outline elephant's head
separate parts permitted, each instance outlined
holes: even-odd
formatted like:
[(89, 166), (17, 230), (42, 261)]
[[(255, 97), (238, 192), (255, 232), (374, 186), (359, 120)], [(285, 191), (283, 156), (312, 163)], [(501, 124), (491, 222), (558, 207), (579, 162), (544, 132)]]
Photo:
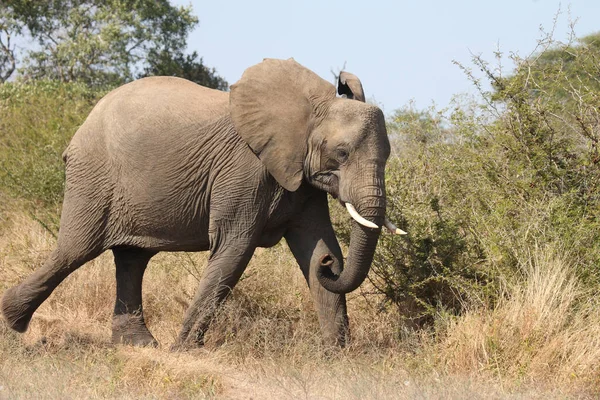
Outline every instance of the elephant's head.
[(346, 98), (336, 97), (335, 87), (292, 59), (286, 60), (266, 59), (261, 63), (246, 70), (239, 82), (231, 86), (231, 115), (238, 134), (245, 140), (280, 185), (289, 191), (296, 191), (304, 180), (316, 187), (328, 192), (346, 205), (354, 219), (346, 268), (337, 276), (330, 268), (331, 259), (323, 258), (317, 275), (320, 282), (327, 290), (338, 293), (347, 293), (357, 288), (367, 276), (381, 229), (385, 222), (386, 201), (384, 171), (390, 148), (383, 113), (379, 108), (365, 103), (361, 83), (353, 74), (341, 73), (338, 89)]

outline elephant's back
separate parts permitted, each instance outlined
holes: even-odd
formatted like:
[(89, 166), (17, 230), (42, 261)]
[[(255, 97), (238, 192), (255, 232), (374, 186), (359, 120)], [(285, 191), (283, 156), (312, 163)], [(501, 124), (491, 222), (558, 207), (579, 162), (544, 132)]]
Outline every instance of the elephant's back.
[[(100, 113), (105, 114), (107, 108), (117, 117), (125, 117), (130, 121), (154, 119), (158, 117), (166, 117), (171, 116), (183, 122), (190, 121), (198, 122), (220, 116), (226, 111), (229, 99), (229, 93), (204, 87), (190, 81), (175, 77), (147, 77), (122, 86), (112, 91), (99, 102), (96, 107)], [(90, 117), (97, 111), (95, 109)]]
[(155, 141), (159, 138), (167, 136), (173, 139), (188, 127), (213, 121), (227, 113), (229, 97), (229, 93), (203, 87), (187, 80), (173, 77), (148, 77), (124, 85), (112, 91), (99, 101), (71, 141), (95, 142), (90, 136), (95, 136), (110, 147), (122, 148), (130, 143), (137, 147), (140, 142)]
[[(162, 76), (155, 76), (140, 79), (121, 86), (110, 92), (100, 100), (96, 107), (105, 107), (113, 105), (119, 107), (129, 104), (133, 106), (138, 102), (157, 109), (161, 107), (168, 107), (169, 104), (176, 104), (180, 106), (199, 106), (206, 110), (218, 112), (220, 106), (227, 102), (229, 97), (229, 93), (202, 86), (188, 80), (176, 77)], [(136, 112), (138, 110), (133, 107)]]

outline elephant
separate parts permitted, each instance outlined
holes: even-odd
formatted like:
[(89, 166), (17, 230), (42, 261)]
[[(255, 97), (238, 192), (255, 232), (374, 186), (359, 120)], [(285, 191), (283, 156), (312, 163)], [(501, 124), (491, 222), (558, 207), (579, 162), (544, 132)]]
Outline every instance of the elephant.
[[(398, 233), (402, 232), (386, 219), (385, 165), (391, 150), (381, 109), (366, 102), (360, 79), (343, 71), (336, 87), (293, 60), (267, 59), (245, 70), (240, 80), (227, 92), (210, 89), (177, 77), (149, 77), (130, 82), (108, 93), (95, 106), (63, 152), (66, 175), (65, 190), (56, 247), (41, 266), (19, 284), (5, 291), (0, 309), (10, 328), (25, 333), (35, 311), (70, 273), (107, 250), (112, 250), (116, 269), (116, 298), (112, 320), (112, 342), (119, 344), (154, 346), (159, 345), (146, 326), (142, 305), (142, 279), (149, 260), (160, 251), (211, 252), (196, 293), (184, 315), (183, 326), (172, 348), (186, 349), (204, 345), (204, 335), (216, 311), (236, 285), (257, 247), (272, 247), (284, 237), (307, 282), (317, 310), (324, 343), (344, 347), (349, 333), (345, 294), (355, 290), (367, 277), (383, 225)], [(346, 267), (330, 218), (327, 193), (347, 207), (353, 217)]]

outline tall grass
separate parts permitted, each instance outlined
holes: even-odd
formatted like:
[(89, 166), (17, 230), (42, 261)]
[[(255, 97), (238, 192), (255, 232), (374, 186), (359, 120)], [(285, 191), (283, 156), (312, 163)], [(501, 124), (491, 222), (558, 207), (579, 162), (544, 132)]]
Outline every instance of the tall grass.
[(557, 385), (583, 381), (598, 387), (598, 361), (600, 357), (600, 341), (597, 336), (600, 325), (599, 297), (584, 286), (574, 275), (575, 270), (563, 253), (557, 253), (558, 249), (536, 248), (529, 257), (519, 262), (523, 276), (521, 282), (506, 287), (504, 296), (493, 309), (481, 308), (468, 311), (463, 317), (448, 322), (444, 337), (440, 342), (440, 359), (454, 372), (484, 371), (504, 377), (524, 381), (544, 381)]

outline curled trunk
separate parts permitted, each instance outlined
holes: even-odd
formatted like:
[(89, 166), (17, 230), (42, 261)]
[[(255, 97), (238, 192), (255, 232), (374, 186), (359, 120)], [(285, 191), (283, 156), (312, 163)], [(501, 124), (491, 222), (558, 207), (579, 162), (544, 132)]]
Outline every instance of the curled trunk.
[[(347, 258), (346, 265), (339, 275), (335, 275), (328, 266), (322, 264), (319, 268), (317, 275), (319, 281), (323, 287), (329, 291), (342, 294), (350, 292), (358, 288), (368, 275), (375, 251), (381, 228), (370, 228), (362, 225), (353, 220), (352, 227), (349, 252)], [(383, 226), (385, 215), (385, 197), (381, 196), (382, 191), (379, 189), (375, 191), (375, 195), (368, 196), (364, 196), (361, 203), (363, 206), (356, 207), (361, 215), (378, 226)], [(364, 204), (368, 205), (366, 208)]]

